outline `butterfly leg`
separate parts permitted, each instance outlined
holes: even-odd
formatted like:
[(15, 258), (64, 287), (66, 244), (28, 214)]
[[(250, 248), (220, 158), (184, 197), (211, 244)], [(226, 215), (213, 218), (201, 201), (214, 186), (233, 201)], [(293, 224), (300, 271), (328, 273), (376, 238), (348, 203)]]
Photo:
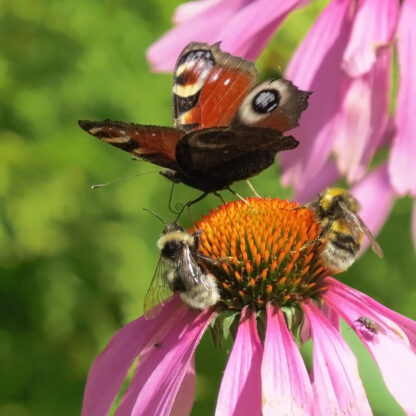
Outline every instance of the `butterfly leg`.
[(249, 187), (256, 197), (260, 198), (262, 197), (258, 194), (253, 185), (249, 179), (246, 179), (246, 182)]
[(227, 189), (234, 195), (238, 198), (243, 202), (249, 206), (249, 207), (253, 208), (248, 201), (236, 192), (229, 187)]
[(226, 205), (227, 201), (225, 201), (221, 194), (220, 194), (217, 192), (213, 192), (213, 194), (219, 198), (224, 205), (225, 203)]
[[(177, 222), (185, 209), (186, 208), (190, 208), (191, 206), (205, 198), (209, 193), (210, 192), (204, 192), (204, 193), (199, 196), (199, 197), (184, 204), (177, 204), (176, 203), (175, 208), (179, 209), (177, 210), (179, 211), (175, 212), (177, 215), (175, 222)], [(180, 208), (179, 208), (176, 207), (180, 206)]]

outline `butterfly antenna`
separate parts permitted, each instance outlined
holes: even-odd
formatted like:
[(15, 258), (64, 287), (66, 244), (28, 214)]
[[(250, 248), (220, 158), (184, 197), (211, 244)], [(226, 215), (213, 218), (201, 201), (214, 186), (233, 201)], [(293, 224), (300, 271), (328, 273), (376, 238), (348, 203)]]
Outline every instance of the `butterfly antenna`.
[(156, 213), (156, 212), (152, 210), (147, 208), (144, 208), (142, 209), (152, 214), (157, 218), (165, 225), (167, 225), (167, 224), (160, 215)]
[(98, 184), (91, 185), (91, 189), (97, 189), (110, 185), (114, 184), (128, 181), (140, 176), (151, 174), (159, 172), (155, 170), (153, 171), (151, 171), (138, 174), (131, 176), (127, 178), (120, 179), (112, 181), (106, 183)]

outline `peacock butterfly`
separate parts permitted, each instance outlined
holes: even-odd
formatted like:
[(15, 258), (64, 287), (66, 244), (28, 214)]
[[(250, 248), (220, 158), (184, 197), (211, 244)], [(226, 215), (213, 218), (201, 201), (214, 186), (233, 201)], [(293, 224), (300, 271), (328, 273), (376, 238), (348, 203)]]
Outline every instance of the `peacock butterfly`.
[(297, 148), (298, 142), (293, 136), (283, 136), (284, 132), (297, 126), (301, 113), (307, 108), (310, 92), (300, 90), (289, 81), (284, 79), (269, 80), (255, 84), (257, 72), (253, 63), (220, 50), (219, 44), (190, 43), (182, 52), (177, 61), (174, 73), (173, 96), (174, 128), (135, 124), (108, 120), (100, 122), (80, 120), (79, 125), (90, 134), (139, 158), (165, 168), (159, 173), (176, 183), (181, 182), (207, 193), (229, 188), (233, 182), (253, 177), (271, 165), (277, 152)]

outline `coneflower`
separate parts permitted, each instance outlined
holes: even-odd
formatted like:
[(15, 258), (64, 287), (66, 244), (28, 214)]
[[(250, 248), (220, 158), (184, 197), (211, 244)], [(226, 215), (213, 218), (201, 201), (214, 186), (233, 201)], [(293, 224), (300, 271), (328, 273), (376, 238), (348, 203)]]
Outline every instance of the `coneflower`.
[[(216, 407), (216, 415), (372, 415), (359, 373), (356, 358), (340, 334), (340, 317), (357, 333), (379, 367), (387, 387), (407, 414), (416, 414), (416, 322), (394, 312), (365, 295), (329, 277), (320, 255), (325, 243), (318, 240), (320, 229), (311, 212), (293, 202), (262, 198), (249, 200), (249, 205), (239, 201), (223, 205), (195, 224), (193, 230), (202, 230), (200, 250), (205, 255), (219, 261), (213, 270), (222, 299), (213, 308), (202, 311), (190, 309), (175, 296), (162, 307), (160, 313), (150, 321), (142, 317), (128, 324), (115, 335), (91, 367), (85, 392), (82, 416), (106, 416), (131, 366), (139, 358), (132, 379), (116, 411), (115, 415), (186, 415), (190, 413), (194, 399), (195, 382), (194, 352), (203, 334), (210, 324), (215, 327), (218, 338), (233, 334), (234, 344), (223, 376)], [(311, 338), (313, 342), (313, 369), (309, 375), (297, 346)]]

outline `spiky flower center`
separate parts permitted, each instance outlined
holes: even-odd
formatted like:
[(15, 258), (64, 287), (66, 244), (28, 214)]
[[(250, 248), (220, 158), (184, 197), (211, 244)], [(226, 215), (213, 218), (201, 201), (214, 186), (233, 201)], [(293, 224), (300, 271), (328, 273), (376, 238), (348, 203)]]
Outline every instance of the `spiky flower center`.
[(320, 294), (324, 289), (323, 278), (328, 274), (320, 260), (320, 253), (323, 247), (318, 239), (320, 228), (311, 211), (293, 202), (276, 199), (250, 198), (247, 204), (242, 201), (236, 201), (223, 205), (194, 225), (194, 230), (203, 230), (200, 249), (203, 254), (218, 261), (216, 266), (210, 269), (215, 276), (221, 291), (221, 300), (228, 309), (240, 309), (249, 304), (259, 310), (264, 309), (267, 301), (273, 301), (282, 306), (295, 306), (308, 298), (318, 299)]

